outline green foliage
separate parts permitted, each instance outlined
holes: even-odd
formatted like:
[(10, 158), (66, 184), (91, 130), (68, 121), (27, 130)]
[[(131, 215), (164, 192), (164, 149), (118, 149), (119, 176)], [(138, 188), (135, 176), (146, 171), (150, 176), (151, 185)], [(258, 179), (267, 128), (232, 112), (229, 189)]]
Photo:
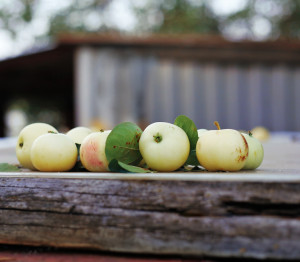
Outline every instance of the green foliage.
[(15, 165), (10, 164), (6, 163), (0, 163), (0, 172), (15, 172), (19, 171), (19, 168)]
[(122, 162), (115, 159), (113, 159), (109, 164), (109, 169), (111, 172), (126, 173), (152, 173), (154, 172), (149, 170), (149, 169), (136, 166), (126, 164)]
[(275, 29), (277, 33), (278, 34), (284, 37), (299, 38), (300, 38), (300, 1), (298, 0), (290, 0), (285, 2), (286, 6), (287, 5), (285, 9), (286, 13), (282, 15), (281, 19), (278, 20), (276, 24), (276, 28)]
[(192, 149), (194, 150), (191, 150), (188, 158), (185, 164), (185, 165), (189, 165), (196, 166), (200, 165), (200, 164), (197, 158), (196, 153), (196, 149)]
[[(108, 31), (104, 24), (93, 22), (95, 23), (90, 22), (89, 17), (93, 16), (97, 20), (103, 20), (103, 13), (106, 8), (113, 0), (99, 0), (83, 1), (71, 0), (69, 1), (63, 1), (59, 4), (62, 8), (57, 8), (57, 12), (50, 13), (48, 18), (42, 18), (48, 20), (49, 27), (47, 31), (42, 35), (35, 36), (39, 39), (44, 41), (46, 39), (57, 35), (63, 32), (91, 32)], [(0, 23), (3, 29), (9, 32), (14, 37), (18, 35), (25, 27), (30, 25), (34, 20), (41, 20), (40, 7), (45, 1), (35, 0), (13, 0), (7, 1), (5, 5), (0, 3)], [(49, 4), (50, 8), (51, 4)]]
[(163, 20), (161, 24), (157, 26), (154, 30), (155, 32), (164, 33), (220, 33), (219, 28), (219, 22), (214, 15), (207, 4), (204, 3), (200, 6), (196, 7), (191, 4), (187, 1), (183, 0), (175, 0), (171, 9), (162, 4), (161, 5), (160, 10), (163, 14)]
[(211, 9), (209, 4), (206, 3), (209, 1), (202, 1), (200, 5), (199, 4), (195, 5), (190, 1), (183, 0), (153, 1), (149, 0), (144, 2), (147, 3), (142, 7), (133, 7), (138, 22), (137, 30), (142, 32), (167, 33), (187, 33), (218, 34), (220, 33), (219, 26), (219, 21)]
[(188, 158), (186, 162), (186, 165), (199, 165), (199, 163), (196, 156), (196, 146), (198, 139), (198, 135), (197, 128), (195, 124), (191, 119), (184, 115), (180, 115), (175, 119), (174, 124), (180, 127), (184, 130), (187, 135), (189, 139), (190, 145), (190, 153)]
[(87, 171), (83, 165), (82, 164), (80, 160), (77, 160), (76, 164), (75, 165), (70, 171), (73, 172), (87, 172)]
[[(270, 29), (267, 35), (270, 38), (287, 37), (300, 38), (300, 1), (296, 0), (246, 0), (240, 9), (228, 14), (222, 14), (216, 13), (211, 0), (194, 1), (190, 0), (144, 0), (142, 1), (134, 1), (128, 2), (137, 20), (137, 26), (134, 32), (142, 33), (181, 34), (226, 34), (229, 29), (234, 31), (234, 28), (242, 29), (247, 33), (244, 33), (244, 38), (255, 38), (255, 28), (254, 24), (257, 19), (263, 20), (269, 24)], [(69, 1), (61, 1), (61, 7), (44, 19), (49, 19), (45, 22), (50, 25), (45, 32), (35, 37), (39, 40), (44, 41), (63, 32), (89, 32), (93, 33), (104, 32), (118, 32), (122, 31), (116, 26), (110, 25), (105, 21), (107, 15), (104, 11), (116, 0), (95, 0), (83, 1), (71, 0)], [(41, 19), (40, 6), (43, 1), (35, 0), (13, 0), (0, 4), (0, 22), (2, 30), (9, 32), (12, 36), (16, 36), (26, 27)]]
[(175, 119), (174, 124), (176, 125), (183, 129), (186, 133), (189, 139), (190, 145), (191, 150), (195, 149), (198, 139), (198, 135), (197, 128), (195, 124), (191, 119), (184, 115), (180, 115)]
[(139, 150), (139, 141), (142, 131), (136, 124), (129, 122), (124, 122), (114, 127), (108, 136), (106, 141), (105, 152), (107, 159), (109, 163), (114, 159), (122, 162), (126, 164), (136, 165), (143, 159)]
[[(254, 24), (258, 21), (267, 23), (270, 28), (266, 35), (266, 38), (291, 37), (296, 38), (300, 38), (300, 1), (296, 0), (263, 0), (246, 0), (241, 8), (231, 13), (224, 14), (216, 13), (210, 0), (197, 1), (183, 0), (169, 0), (165, 1), (159, 0), (157, 1), (147, 0), (143, 6), (133, 7), (138, 21), (138, 25), (137, 30), (141, 32), (170, 33), (215, 34), (228, 35), (228, 32), (238, 29), (244, 32), (240, 38), (249, 39), (256, 39), (257, 35), (256, 31), (260, 24)], [(267, 29), (262, 28), (262, 31)]]

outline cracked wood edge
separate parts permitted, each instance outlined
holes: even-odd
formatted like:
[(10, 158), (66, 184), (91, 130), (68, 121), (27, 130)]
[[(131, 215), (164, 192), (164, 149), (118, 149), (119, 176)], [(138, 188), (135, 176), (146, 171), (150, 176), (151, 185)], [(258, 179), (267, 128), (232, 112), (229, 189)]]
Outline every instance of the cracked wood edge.
[(299, 183), (218, 182), (208, 181), (204, 182), (186, 181), (98, 180), (22, 178), (0, 178), (0, 243), (85, 248), (121, 252), (190, 255), (201, 256), (288, 259), (300, 258), (300, 244), (298, 240), (300, 236), (300, 200)]

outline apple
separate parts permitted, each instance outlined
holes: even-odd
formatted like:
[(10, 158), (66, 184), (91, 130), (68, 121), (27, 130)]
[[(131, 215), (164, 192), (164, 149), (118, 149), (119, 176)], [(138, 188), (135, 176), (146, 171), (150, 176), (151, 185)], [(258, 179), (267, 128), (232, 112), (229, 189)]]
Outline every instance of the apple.
[(246, 140), (242, 134), (238, 131), (233, 129), (220, 129), (216, 130), (211, 130), (204, 133), (200, 136), (196, 145), (196, 155), (199, 162), (202, 167), (209, 171), (237, 171), (243, 168), (246, 162), (248, 155), (248, 145)]
[(80, 159), (83, 166), (88, 170), (94, 172), (103, 172), (108, 171), (108, 162), (105, 154), (105, 150), (106, 140), (111, 130), (107, 130), (105, 131), (95, 132), (90, 134), (83, 139), (80, 149)]
[(199, 137), (203, 134), (209, 130), (205, 129), (199, 129), (197, 130), (198, 134), (198, 138)]
[(30, 157), (32, 144), (36, 138), (40, 136), (41, 135), (46, 134), (50, 132), (54, 132), (57, 133), (58, 131), (52, 126), (48, 124), (44, 123), (33, 123), (24, 127), (20, 132), (17, 139), (16, 151), (16, 155), (19, 162), (23, 167), (28, 168), (33, 170), (35, 169), (33, 165)]
[(68, 136), (77, 144), (81, 144), (84, 138), (88, 135), (92, 133), (92, 130), (86, 127), (80, 126), (78, 127), (76, 127), (68, 131), (66, 134)]
[(249, 132), (249, 134), (242, 133), (243, 136), (245, 137), (248, 144), (249, 150), (248, 157), (244, 166), (242, 169), (255, 169), (260, 166), (263, 160), (264, 156), (264, 151), (262, 143), (257, 139), (254, 136), (253, 137), (251, 132)]
[(270, 136), (270, 133), (268, 129), (262, 126), (257, 126), (255, 127), (251, 130), (252, 136), (258, 139), (259, 141), (263, 142), (268, 140)]
[(165, 172), (168, 172), (176, 170), (185, 164), (190, 152), (190, 145), (188, 137), (184, 130), (177, 126), (173, 124), (164, 122), (155, 122), (146, 127), (140, 138), (139, 145), (139, 149), (144, 160), (149, 167), (153, 170)]
[(59, 172), (68, 171), (74, 167), (76, 163), (78, 156), (78, 151), (76, 146), (72, 139), (64, 134), (51, 133), (42, 135), (35, 139), (32, 145), (31, 152), (31, 157), (32, 163), (35, 168), (40, 171), (49, 172)]

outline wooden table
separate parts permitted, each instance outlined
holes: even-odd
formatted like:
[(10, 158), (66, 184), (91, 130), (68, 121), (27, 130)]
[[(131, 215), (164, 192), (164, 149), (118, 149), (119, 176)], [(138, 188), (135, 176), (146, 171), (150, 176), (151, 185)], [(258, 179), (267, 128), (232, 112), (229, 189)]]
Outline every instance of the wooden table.
[(120, 253), (219, 258), (282, 259), (300, 259), (300, 142), (287, 137), (278, 136), (264, 143), (265, 159), (260, 168), (254, 171), (244, 171), (233, 173), (223, 173), (219, 172), (138, 174), (98, 173), (44, 173), (34, 172), (0, 173), (0, 243), (9, 244), (97, 250)]

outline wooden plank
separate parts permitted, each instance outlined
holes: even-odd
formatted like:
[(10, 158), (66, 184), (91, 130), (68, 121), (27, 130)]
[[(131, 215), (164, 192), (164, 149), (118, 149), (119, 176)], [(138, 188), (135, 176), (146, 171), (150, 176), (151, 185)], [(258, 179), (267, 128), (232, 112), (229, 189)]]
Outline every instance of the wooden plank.
[(248, 80), (249, 84), (248, 89), (248, 102), (251, 108), (248, 113), (249, 115), (249, 123), (247, 128), (249, 128), (261, 125), (264, 123), (262, 119), (263, 105), (264, 101), (262, 99), (262, 75), (264, 71), (263, 67), (260, 65), (254, 65), (248, 68)]
[[(205, 64), (203, 67), (203, 90), (205, 98), (205, 107), (203, 112), (200, 112), (205, 115), (205, 120), (204, 124), (205, 128), (210, 129), (211, 129), (215, 126), (213, 126), (214, 121), (219, 120), (218, 115), (218, 104), (217, 95), (218, 97), (217, 90), (217, 81), (218, 67), (217, 67), (211, 63), (209, 64)], [(199, 128), (203, 128), (202, 126)]]
[(224, 68), (225, 70), (225, 74), (224, 87), (226, 90), (225, 94), (224, 99), (226, 103), (225, 111), (227, 116), (226, 121), (227, 125), (225, 128), (229, 127), (235, 129), (240, 128), (240, 122), (239, 124), (240, 114), (243, 112), (240, 112), (239, 107), (239, 77), (241, 69), (236, 65), (228, 65), (230, 66)]
[[(161, 61), (159, 69), (160, 85), (159, 93), (156, 95), (161, 98), (160, 99), (161, 107), (161, 111), (158, 112), (162, 120), (162, 121), (173, 122), (176, 116), (175, 113), (176, 101), (174, 101), (174, 73), (175, 63), (173, 60), (169, 59), (163, 59)], [(158, 102), (155, 102), (156, 106), (158, 106)], [(155, 101), (159, 101), (158, 99)]]
[(105, 48), (102, 50), (97, 50), (96, 57), (95, 56), (96, 63), (95, 67), (98, 71), (96, 74), (97, 77), (94, 84), (97, 86), (97, 90), (92, 95), (88, 101), (85, 101), (85, 103), (77, 106), (80, 107), (87, 107), (87, 105), (91, 106), (93, 103), (97, 110), (93, 113), (93, 119), (88, 120), (91, 122), (97, 120), (102, 124), (104, 128), (109, 129), (115, 126), (118, 122), (116, 118), (116, 109), (117, 85), (116, 81), (117, 81), (116, 75), (118, 75), (119, 71), (119, 57), (115, 50), (109, 48)]
[(286, 97), (288, 93), (286, 83), (287, 85), (287, 76), (288, 70), (287, 66), (281, 65), (274, 67), (273, 70), (271, 80), (271, 96), (272, 102), (271, 107), (272, 113), (270, 116), (273, 130), (287, 130), (287, 114), (288, 105), (287, 102), (291, 101), (287, 101)]
[(75, 86), (74, 95), (76, 107), (75, 108), (75, 114), (76, 126), (90, 126), (92, 117), (92, 109), (86, 106), (82, 106), (91, 101), (91, 97), (93, 97), (92, 88), (94, 84), (92, 75), (93, 71), (94, 51), (92, 48), (84, 47), (85, 48), (80, 48), (76, 50), (75, 55)]
[(198, 128), (211, 128), (209, 127), (211, 126), (206, 124), (206, 114), (205, 116), (206, 105), (205, 103), (206, 99), (204, 82), (205, 76), (205, 65), (200, 63), (195, 63), (195, 70), (193, 76), (195, 84), (195, 88), (193, 100), (193, 104), (195, 105), (194, 111), (195, 109), (195, 116), (196, 117), (192, 118)]
[(300, 90), (299, 86), (300, 80), (300, 67), (294, 69), (293, 80), (293, 96), (294, 100), (293, 105), (293, 114), (294, 118), (293, 118), (295, 122), (294, 123), (294, 129), (296, 130), (300, 130), (300, 103), (298, 102), (300, 98)]
[(40, 178), (1, 178), (0, 198), (4, 200), (0, 202), (0, 223), (1, 227), (0, 238), (1, 243), (85, 248), (109, 251), (141, 253), (229, 257), (292, 259), (300, 257), (300, 223), (299, 219), (300, 207), (299, 183), (256, 182), (192, 181), (110, 180), (54, 179)]
[(180, 114), (183, 114), (191, 118), (191, 119), (195, 119), (199, 120), (199, 112), (197, 112), (196, 107), (196, 100), (201, 98), (196, 96), (196, 90), (194, 90), (198, 87), (198, 83), (196, 83), (196, 79), (195, 75), (196, 71), (196, 67), (195, 63), (189, 61), (178, 65), (180, 78), (179, 76), (179, 86), (178, 90), (179, 96), (178, 103), (182, 104), (181, 105), (181, 110)]

